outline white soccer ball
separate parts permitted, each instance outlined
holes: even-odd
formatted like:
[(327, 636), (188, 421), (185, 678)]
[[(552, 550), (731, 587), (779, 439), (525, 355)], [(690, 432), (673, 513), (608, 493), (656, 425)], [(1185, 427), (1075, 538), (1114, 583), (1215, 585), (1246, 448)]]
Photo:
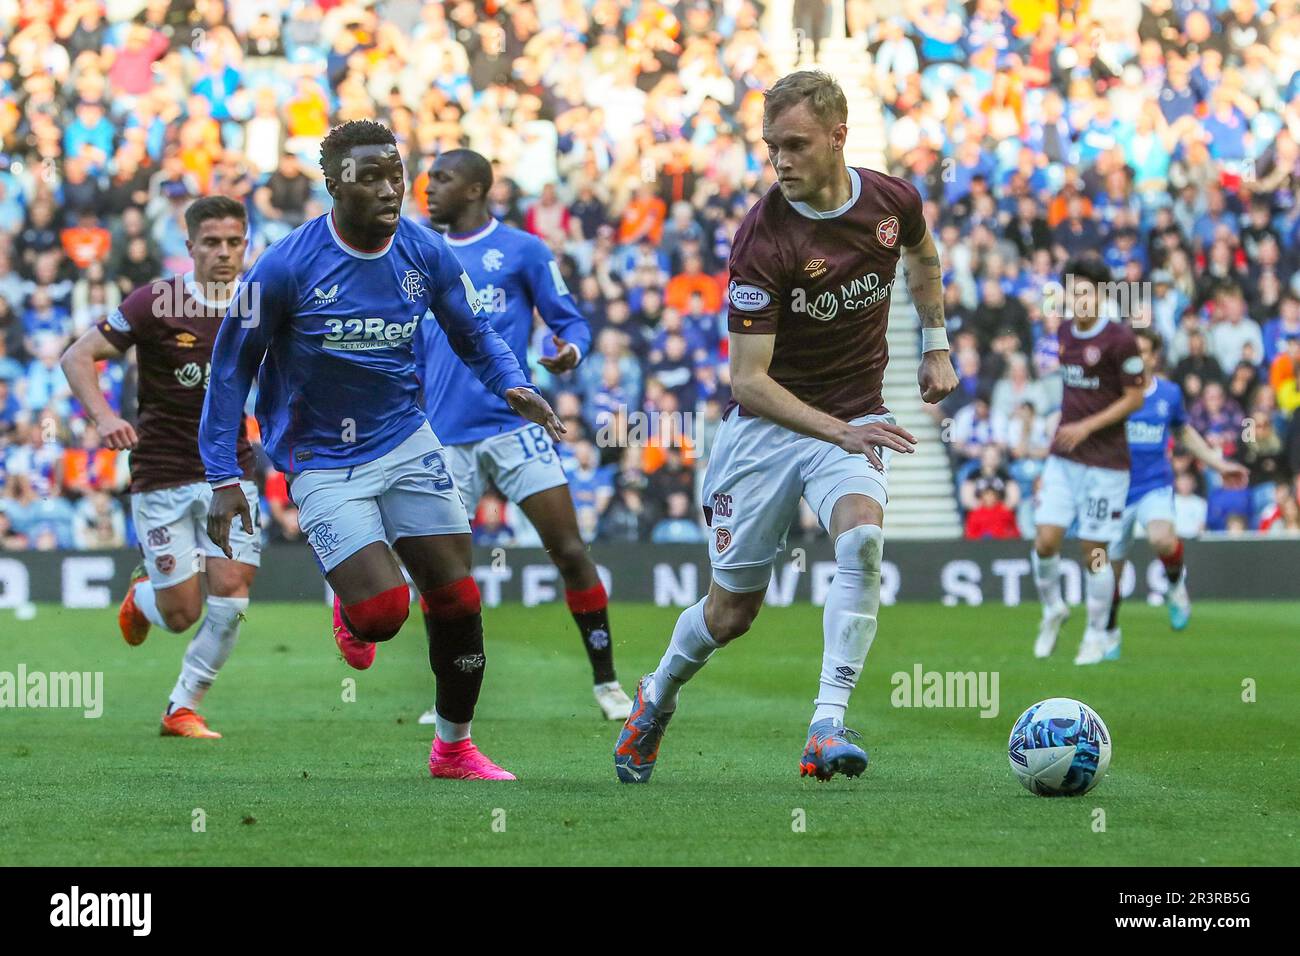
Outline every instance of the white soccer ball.
[(1109, 732), (1099, 715), (1084, 703), (1070, 698), (1051, 698), (1032, 705), (1015, 721), (1008, 744), (1010, 765), (1022, 785), (1032, 793), (1042, 796), (1082, 795), (1092, 789), (1106, 772), (1110, 763), (1112, 746)]

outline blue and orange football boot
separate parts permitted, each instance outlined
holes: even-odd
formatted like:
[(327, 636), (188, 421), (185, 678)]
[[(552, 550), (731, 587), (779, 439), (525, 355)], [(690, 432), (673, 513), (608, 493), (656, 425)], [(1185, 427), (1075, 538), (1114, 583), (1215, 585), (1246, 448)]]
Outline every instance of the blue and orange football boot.
[(663, 713), (647, 698), (645, 688), (652, 675), (646, 675), (638, 683), (632, 704), (632, 710), (620, 733), (614, 753), (615, 768), (619, 780), (624, 783), (647, 783), (654, 768), (660, 743), (670, 719), (675, 711)]
[(811, 725), (807, 742), (800, 763), (801, 776), (813, 776), (823, 782), (831, 779), (835, 773), (841, 773), (848, 777), (861, 776), (868, 764), (868, 755), (865, 750), (851, 742), (848, 738), (860, 739), (860, 734), (839, 724), (832, 718), (825, 718)]

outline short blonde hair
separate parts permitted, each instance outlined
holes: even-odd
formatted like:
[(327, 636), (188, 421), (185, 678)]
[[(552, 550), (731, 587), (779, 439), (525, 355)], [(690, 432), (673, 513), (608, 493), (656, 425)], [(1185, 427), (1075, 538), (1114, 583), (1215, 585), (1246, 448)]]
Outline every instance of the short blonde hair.
[(792, 73), (782, 78), (764, 93), (765, 102), (764, 115), (765, 120), (772, 120), (788, 109), (802, 102), (807, 102), (813, 115), (825, 125), (832, 126), (847, 122), (847, 102), (844, 92), (834, 77), (824, 71), (812, 70)]

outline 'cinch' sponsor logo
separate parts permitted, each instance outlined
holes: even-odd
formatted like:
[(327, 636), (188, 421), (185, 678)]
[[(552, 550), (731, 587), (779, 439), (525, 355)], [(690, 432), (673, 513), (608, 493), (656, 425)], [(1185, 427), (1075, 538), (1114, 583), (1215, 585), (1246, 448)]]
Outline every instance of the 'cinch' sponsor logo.
[(734, 307), (743, 311), (756, 311), (765, 307), (772, 301), (768, 292), (755, 286), (747, 284), (740, 284), (733, 281), (729, 286), (729, 300)]

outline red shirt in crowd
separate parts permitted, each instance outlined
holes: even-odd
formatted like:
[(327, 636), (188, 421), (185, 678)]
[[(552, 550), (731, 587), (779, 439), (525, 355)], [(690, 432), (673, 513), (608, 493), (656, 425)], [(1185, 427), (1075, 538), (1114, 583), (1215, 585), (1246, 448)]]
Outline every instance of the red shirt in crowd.
[(971, 541), (985, 538), (1002, 539), (1015, 539), (1020, 536), (1014, 512), (1002, 502), (988, 506), (981, 506), (969, 511), (966, 517), (965, 537)]

